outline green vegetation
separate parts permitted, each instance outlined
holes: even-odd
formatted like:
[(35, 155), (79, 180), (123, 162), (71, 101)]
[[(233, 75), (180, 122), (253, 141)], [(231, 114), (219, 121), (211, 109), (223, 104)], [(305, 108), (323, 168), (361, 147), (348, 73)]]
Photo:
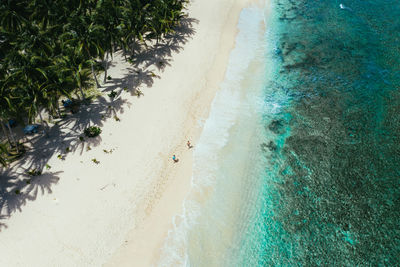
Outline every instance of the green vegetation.
[[(54, 117), (63, 118), (65, 114), (60, 110), (60, 99), (72, 99), (72, 94), (79, 92), (80, 98), (84, 101), (93, 84), (99, 85), (97, 76), (99, 70), (104, 70), (104, 83), (107, 77), (108, 59), (117, 50), (131, 53), (130, 62), (134, 62), (136, 42), (146, 46), (146, 42), (158, 41), (167, 34), (173, 32), (173, 29), (185, 15), (183, 11), (187, 0), (67, 0), (61, 1), (12, 0), (0, 1), (0, 125), (8, 143), (18, 151), (18, 141), (13, 139), (12, 129), (7, 122), (12, 117), (23, 124), (32, 123), (39, 117), (45, 131), (49, 130), (42, 117), (44, 113)], [(0, 145), (0, 165), (7, 166), (8, 145)], [(74, 105), (70, 112), (78, 112)]]
[(7, 166), (6, 155), (7, 153), (6, 146), (2, 144), (0, 144), (0, 165), (5, 166)]
[(20, 143), (18, 142), (15, 144), (8, 141), (6, 143), (2, 144), (0, 144), (0, 166), (6, 167), (10, 163), (20, 158), (24, 155), (26, 151), (24, 146)]
[(111, 149), (109, 150), (103, 149), (103, 152), (107, 154), (110, 154), (115, 150)]
[(35, 169), (27, 171), (27, 174), (30, 176), (40, 176), (42, 173), (42, 171)]
[(98, 136), (102, 132), (100, 128), (96, 126), (91, 126), (89, 127), (84, 130), (84, 134), (88, 137), (92, 138)]
[(142, 91), (138, 89), (136, 89), (134, 93), (134, 96), (135, 94), (138, 98), (143, 95), (144, 95)]
[(115, 98), (117, 96), (117, 92), (116, 92), (113, 90), (107, 95), (111, 98)]

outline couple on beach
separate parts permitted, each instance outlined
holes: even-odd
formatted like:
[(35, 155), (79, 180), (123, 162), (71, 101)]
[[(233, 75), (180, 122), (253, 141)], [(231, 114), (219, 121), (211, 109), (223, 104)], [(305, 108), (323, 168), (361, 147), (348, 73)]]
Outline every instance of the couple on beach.
[[(172, 158), (175, 164), (176, 163), (180, 160), (176, 157), (175, 153)], [(188, 149), (191, 149), (193, 147), (188, 139), (187, 144)]]

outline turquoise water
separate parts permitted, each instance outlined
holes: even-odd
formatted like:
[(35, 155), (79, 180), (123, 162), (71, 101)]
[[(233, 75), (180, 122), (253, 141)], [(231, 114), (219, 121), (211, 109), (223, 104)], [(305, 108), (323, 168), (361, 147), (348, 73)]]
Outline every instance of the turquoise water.
[(214, 101), (202, 135), (194, 152), (193, 190), (186, 200), (183, 214), (175, 219), (175, 227), (166, 241), (160, 265), (207, 266), (400, 266), (400, 17), (400, 2), (379, 0), (371, 1), (336, 1), (274, 0), (262, 8), (254, 7), (243, 10), (239, 23), (239, 32), (224, 82)]

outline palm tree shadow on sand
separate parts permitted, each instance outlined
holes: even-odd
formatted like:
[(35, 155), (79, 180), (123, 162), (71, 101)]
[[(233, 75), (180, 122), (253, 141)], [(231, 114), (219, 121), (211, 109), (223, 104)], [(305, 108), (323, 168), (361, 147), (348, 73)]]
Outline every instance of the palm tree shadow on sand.
[(199, 20), (192, 18), (184, 18), (175, 29), (174, 32), (166, 35), (161, 42), (150, 44), (136, 43), (132, 45), (132, 50), (123, 52), (121, 50), (123, 58), (130, 62), (132, 67), (128, 68), (129, 74), (122, 78), (113, 79), (106, 82), (103, 92), (107, 93), (118, 89), (121, 93), (123, 89), (130, 91), (132, 95), (136, 95), (136, 89), (140, 87), (151, 87), (153, 84), (155, 79), (159, 79), (160, 77), (156, 72), (161, 72), (167, 67), (171, 66), (172, 60), (172, 55), (179, 53), (184, 49), (184, 45), (191, 39), (196, 32), (193, 26), (199, 22)]
[(2, 172), (8, 177), (2, 177), (0, 181), (0, 233), (3, 228), (7, 228), (7, 224), (5, 222), (13, 213), (18, 211), (21, 212), (24, 205), (29, 201), (33, 201), (40, 195), (52, 193), (52, 186), (58, 183), (60, 172), (47, 172), (42, 175), (34, 177), (24, 174), (16, 174), (10, 170)]
[[(45, 167), (52, 157), (56, 156), (63, 160), (67, 158), (69, 153), (78, 152), (82, 155), (88, 146), (95, 147), (101, 145), (101, 135), (95, 138), (82, 138), (84, 129), (94, 125), (101, 127), (105, 120), (117, 118), (117, 114), (123, 113), (125, 108), (131, 105), (129, 101), (120, 97), (123, 90), (128, 91), (133, 95), (137, 95), (137, 88), (142, 86), (151, 87), (155, 79), (160, 78), (151, 67), (158, 71), (162, 71), (171, 64), (173, 53), (178, 53), (183, 50), (184, 46), (192, 37), (195, 33), (194, 24), (198, 23), (198, 19), (190, 18), (184, 18), (176, 28), (173, 34), (169, 34), (157, 44), (149, 45), (136, 45), (135, 54), (127, 53), (123, 56), (134, 58), (129, 69), (129, 73), (122, 78), (109, 80), (102, 89), (103, 94), (90, 103), (81, 104), (77, 113), (67, 115), (67, 117), (49, 126), (47, 135), (41, 132), (32, 136), (24, 136), (21, 140), (27, 150), (23, 157), (6, 168), (0, 168), (0, 231), (7, 227), (6, 221), (14, 213), (22, 210), (28, 201), (33, 201), (40, 195), (52, 193), (52, 187), (59, 182), (61, 172), (53, 172)], [(32, 176), (27, 173), (32, 170), (41, 171), (42, 175)], [(117, 96), (113, 98), (107, 97), (108, 92), (118, 90)], [(22, 136), (22, 128), (18, 134)]]

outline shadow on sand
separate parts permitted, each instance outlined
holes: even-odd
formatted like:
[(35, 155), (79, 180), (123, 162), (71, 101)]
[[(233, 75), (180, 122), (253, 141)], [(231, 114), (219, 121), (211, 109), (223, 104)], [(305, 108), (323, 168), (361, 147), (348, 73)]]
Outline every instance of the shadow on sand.
[[(48, 128), (48, 136), (41, 132), (32, 136), (21, 139), (27, 151), (23, 158), (13, 163), (7, 168), (0, 169), (0, 231), (7, 226), (5, 222), (15, 211), (21, 211), (23, 206), (29, 201), (34, 201), (39, 194), (52, 194), (52, 186), (58, 183), (60, 172), (52, 172), (47, 163), (55, 154), (61, 160), (65, 159), (70, 152), (83, 154), (88, 146), (95, 147), (101, 144), (101, 137), (80, 139), (83, 135), (83, 130), (90, 126), (103, 126), (103, 122), (108, 119), (118, 119), (117, 114), (124, 113), (124, 108), (130, 106), (130, 102), (120, 97), (121, 93), (125, 90), (129, 91), (132, 95), (137, 95), (137, 89), (141, 86), (151, 87), (155, 79), (161, 78), (148, 68), (155, 68), (160, 71), (171, 65), (172, 53), (178, 53), (182, 50), (184, 45), (195, 33), (194, 26), (198, 21), (192, 18), (184, 18), (173, 34), (169, 34), (158, 44), (144, 46), (136, 44), (135, 55), (127, 53), (123, 57), (134, 59), (130, 61), (132, 67), (128, 69), (129, 73), (120, 79), (117, 78), (107, 82), (101, 90), (103, 94), (90, 103), (82, 104), (77, 113), (69, 115)], [(41, 171), (42, 175), (32, 176), (27, 173), (31, 170)], [(112, 99), (106, 95), (114, 89), (118, 95)], [(114, 65), (108, 63), (109, 67)]]

